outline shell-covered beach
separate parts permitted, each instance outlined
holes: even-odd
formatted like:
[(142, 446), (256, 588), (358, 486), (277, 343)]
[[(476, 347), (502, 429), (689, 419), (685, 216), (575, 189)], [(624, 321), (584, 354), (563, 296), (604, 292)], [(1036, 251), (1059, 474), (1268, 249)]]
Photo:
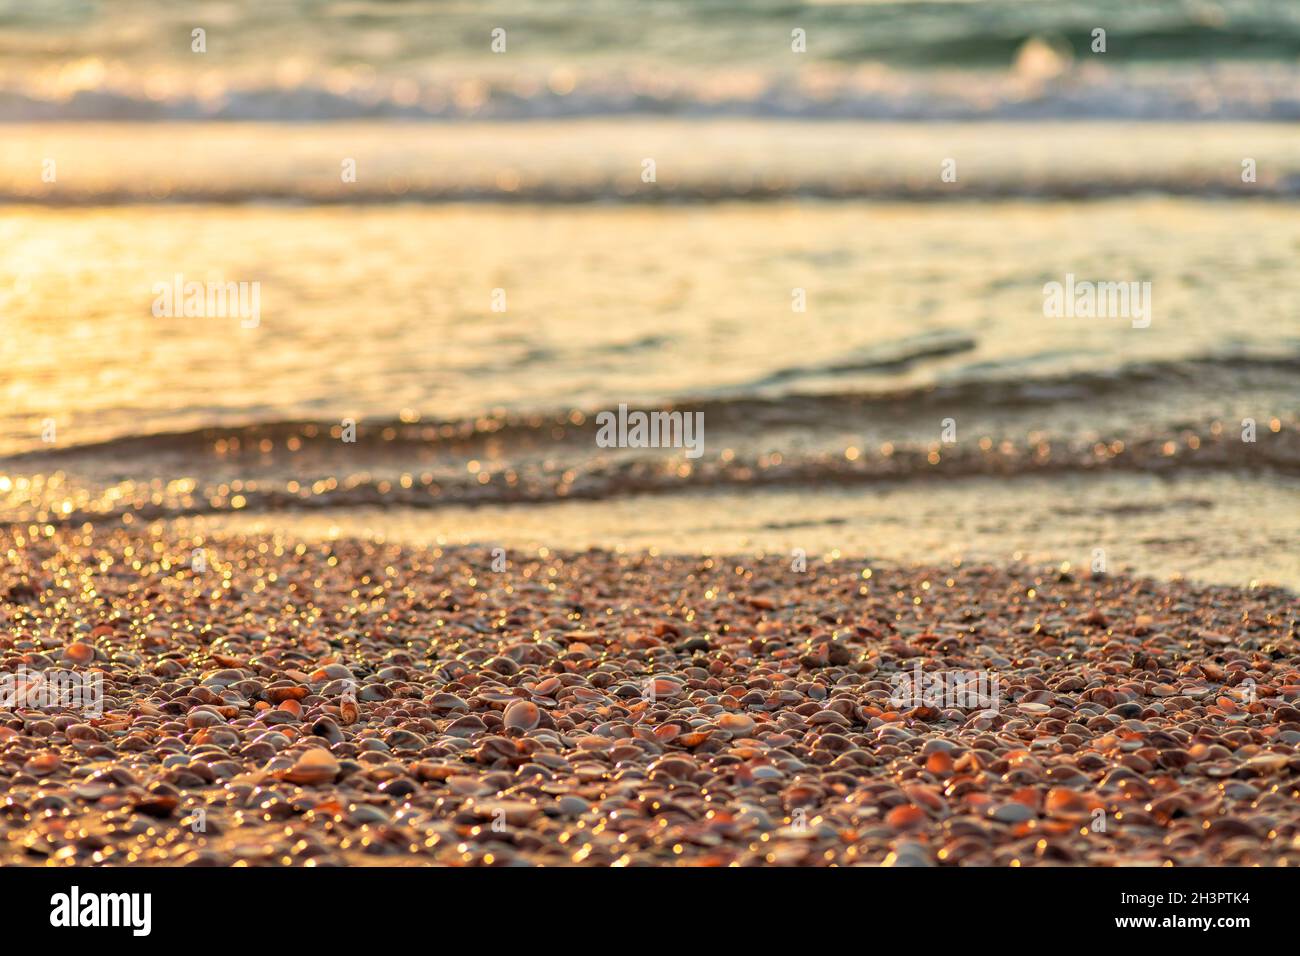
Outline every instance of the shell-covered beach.
[[(1300, 5), (1293, 0), (654, 0), (327, 0), (97, 3), (0, 4), (0, 867), (13, 866), (11, 907), (59, 930), (99, 926), (113, 894), (148, 890), (187, 946), (210, 900), (274, 898), (297, 948), (352, 921), (377, 940), (449, 899), (460, 924), (533, 927), (603, 913), (627, 923), (625, 900), (722, 899), (748, 879), (801, 881), (748, 899), (813, 901), (813, 928), (858, 927), (857, 906), (880, 901), (898, 925), (982, 926), (1012, 913), (1021, 938), (1053, 940), (1160, 903), (1182, 929), (1220, 905), (1231, 927), (1290, 916), (1273, 871), (1300, 865)], [(533, 872), (560, 900), (534, 925), (496, 873), (400, 874), (398, 891), (377, 867), (561, 867), (596, 893)], [(942, 892), (911, 892), (900, 873), (855, 871), (836, 916), (807, 881), (845, 877), (774, 869), (929, 867)], [(644, 872), (662, 886), (639, 897), (600, 869), (739, 868), (720, 893), (683, 886), (708, 874)], [(496, 909), (478, 921), (459, 908), (475, 899)], [(145, 891), (132, 930), (148, 936)]]
[[(0, 715), (3, 863), (19, 865), (671, 865), (1295, 865), (1300, 862), (1300, 676), (1296, 602), (1286, 590), (1185, 585), (1036, 567), (873, 568), (848, 558), (792, 569), (789, 561), (629, 555), (600, 550), (536, 554), (232, 536), (199, 542), (163, 532), (41, 531), (4, 533), (2, 666), (47, 676), (68, 667), (102, 675), (102, 711), (94, 716), (18, 707)], [(900, 677), (915, 672), (995, 674), (997, 696), (978, 707), (896, 706)]]

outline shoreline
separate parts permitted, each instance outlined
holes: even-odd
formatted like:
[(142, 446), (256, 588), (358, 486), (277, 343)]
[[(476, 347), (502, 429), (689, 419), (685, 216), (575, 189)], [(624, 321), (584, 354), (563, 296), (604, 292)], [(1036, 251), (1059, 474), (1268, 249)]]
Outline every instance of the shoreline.
[[(848, 559), (793, 572), (790, 562), (591, 551), (493, 555), (490, 549), (383, 545), (352, 539), (296, 543), (272, 536), (211, 535), (196, 569), (195, 541), (169, 530), (25, 533), (0, 530), (11, 563), (0, 578), (3, 670), (63, 667), (104, 673), (102, 716), (0, 710), (0, 785), (11, 806), (3, 863), (587, 865), (1295, 865), (1300, 863), (1300, 658), (1295, 597), (1278, 587), (1245, 589), (1021, 567), (869, 568)], [(925, 674), (976, 673), (996, 677), (1002, 694), (992, 714), (955, 706), (893, 707), (900, 680), (919, 664)]]
[(812, 560), (850, 554), (898, 567), (944, 564), (954, 561), (1091, 568), (1100, 548), (1108, 571), (1143, 577), (1245, 587), (1261, 582), (1300, 592), (1300, 557), (1290, 545), (1300, 531), (1300, 486), (1294, 478), (1225, 473), (1172, 476), (1113, 473), (1005, 478), (977, 477), (887, 482), (867, 488), (826, 486), (682, 489), (664, 493), (591, 500), (575, 498), (524, 504), (490, 502), (421, 508), (396, 504), (254, 512), (250, 510), (173, 518), (165, 524), (183, 534), (287, 534), (310, 541), (352, 537), (410, 546), (500, 546), (512, 549), (608, 550), (698, 556), (789, 557), (797, 547)]

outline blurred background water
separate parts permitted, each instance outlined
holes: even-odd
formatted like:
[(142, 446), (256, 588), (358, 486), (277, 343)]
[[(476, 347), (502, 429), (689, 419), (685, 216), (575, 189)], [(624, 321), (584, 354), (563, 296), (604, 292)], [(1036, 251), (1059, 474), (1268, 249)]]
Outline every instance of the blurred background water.
[[(1300, 8), (1290, 0), (1060, 0), (979, 0), (884, 2), (845, 0), (793, 3), (782, 0), (383, 0), (220, 0), (180, 5), (161, 0), (46, 0), (38, 5), (9, 0), (0, 5), (0, 53), (7, 73), (0, 88), (0, 119), (115, 119), (202, 118), (295, 120), (409, 116), (518, 118), (639, 113), (878, 118), (1043, 117), (1295, 119), (1300, 115), (1296, 57), (1300, 52)], [(206, 53), (191, 53), (191, 30), (207, 30)], [(494, 29), (505, 30), (505, 53), (493, 53), (489, 42)], [(806, 53), (791, 54), (793, 30), (805, 31)], [(1105, 30), (1105, 55), (1093, 54), (1093, 30)]]
[[(563, 543), (698, 549), (810, 547), (920, 560), (1021, 555), (1084, 562), (1094, 546), (1152, 573), (1299, 583), (1300, 447), (1295, 438), (1300, 360), (1300, 5), (1282, 0), (1055, 3), (373, 2), (51, 3), (0, 3), (0, 512), (10, 522), (244, 521), (413, 537)], [(705, 411), (705, 455), (595, 448), (592, 416), (617, 404)], [(1065, 277), (1152, 283), (1153, 321), (1045, 318), (1042, 288)], [(186, 280), (260, 283), (261, 321), (153, 316), (154, 285)], [(358, 421), (359, 442), (338, 441), (343, 419)], [(806, 31), (807, 53), (791, 52), (791, 30)], [(206, 53), (190, 51), (195, 27), (206, 30)], [(1093, 29), (1106, 30), (1106, 53), (1091, 52)], [(490, 51), (493, 29), (506, 30), (506, 52)]]

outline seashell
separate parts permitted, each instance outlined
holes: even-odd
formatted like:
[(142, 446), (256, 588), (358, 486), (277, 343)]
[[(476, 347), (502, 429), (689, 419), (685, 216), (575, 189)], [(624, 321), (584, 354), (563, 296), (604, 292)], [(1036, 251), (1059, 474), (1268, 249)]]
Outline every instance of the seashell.
[(277, 704), (287, 700), (300, 700), (307, 696), (309, 692), (307, 688), (299, 685), (274, 686), (265, 689), (264, 695), (267, 700)]
[(1100, 800), (1087, 794), (1065, 788), (1051, 788), (1044, 799), (1044, 812), (1050, 816), (1063, 817), (1072, 819), (1090, 816), (1093, 810), (1104, 807)]
[(724, 713), (715, 720), (718, 728), (735, 736), (744, 736), (750, 733), (755, 727), (755, 720), (746, 714), (740, 713)]
[(920, 808), (913, 805), (908, 804), (895, 807), (888, 812), (885, 817), (885, 823), (896, 830), (904, 831), (916, 829), (924, 825), (927, 821), (927, 816)]
[(81, 642), (76, 642), (64, 648), (63, 657), (72, 663), (86, 665), (95, 659), (95, 648), (91, 645)]
[(507, 729), (519, 731), (526, 731), (534, 729), (540, 721), (540, 710), (533, 702), (522, 700), (517, 700), (504, 709), (503, 722)]
[(949, 776), (953, 771), (954, 760), (947, 751), (937, 751), (930, 754), (925, 763), (925, 767), (927, 771), (938, 776)]
[(332, 782), (340, 771), (340, 764), (329, 751), (322, 748), (312, 748), (303, 752), (292, 767), (276, 775), (291, 783), (307, 785)]

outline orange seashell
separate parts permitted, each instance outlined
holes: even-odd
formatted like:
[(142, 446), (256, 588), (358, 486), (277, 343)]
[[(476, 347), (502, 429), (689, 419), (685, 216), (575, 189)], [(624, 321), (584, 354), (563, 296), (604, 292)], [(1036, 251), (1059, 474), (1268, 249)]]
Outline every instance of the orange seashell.
[(552, 677), (539, 682), (531, 688), (532, 693), (537, 696), (552, 696), (562, 685), (558, 678)]
[(64, 650), (64, 657), (72, 662), (82, 664), (86, 664), (94, 660), (95, 652), (93, 646), (82, 642), (77, 642), (67, 646)]
[(360, 709), (355, 697), (349, 694), (342, 695), (339, 707), (339, 714), (340, 722), (344, 725), (351, 725), (356, 723), (360, 717)]
[(685, 734), (679, 738), (680, 743), (685, 747), (692, 748), (699, 746), (711, 737), (713, 732), (709, 730), (698, 731)]
[(922, 825), (927, 819), (925, 813), (919, 808), (913, 805), (903, 805), (890, 809), (885, 818), (886, 824), (898, 830), (907, 830), (914, 829)]
[(678, 725), (672, 724), (664, 724), (655, 728), (653, 732), (654, 738), (661, 742), (668, 742), (678, 737), (681, 733), (681, 729)]
[(1026, 787), (1017, 790), (1010, 795), (1010, 800), (1021, 804), (1037, 811), (1040, 805), (1041, 795), (1037, 789), (1030, 787)]
[(1054, 788), (1048, 791), (1044, 804), (1044, 809), (1047, 814), (1052, 816), (1071, 817), (1088, 816), (1092, 810), (1105, 806), (1093, 796), (1064, 788)]
[(936, 751), (927, 758), (925, 766), (927, 771), (938, 776), (946, 776), (952, 773), (953, 769), (953, 758), (945, 751)]
[(302, 709), (298, 701), (293, 699), (287, 699), (279, 703), (277, 709), (291, 713), (296, 716), (301, 715)]
[(282, 686), (280, 687), (270, 687), (265, 692), (265, 697), (270, 701), (277, 703), (291, 699), (296, 700), (300, 700), (307, 696), (309, 691), (306, 687), (300, 686)]
[(26, 763), (25, 767), (28, 771), (37, 775), (46, 775), (54, 772), (62, 767), (62, 760), (57, 754), (47, 753), (35, 756)]

